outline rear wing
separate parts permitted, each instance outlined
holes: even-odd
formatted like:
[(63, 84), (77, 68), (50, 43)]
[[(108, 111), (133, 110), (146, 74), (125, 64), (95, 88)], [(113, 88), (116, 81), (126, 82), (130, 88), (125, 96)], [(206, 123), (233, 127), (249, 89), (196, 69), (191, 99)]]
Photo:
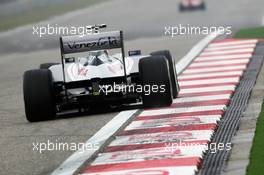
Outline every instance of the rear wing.
[(121, 49), (121, 52), (123, 61), (124, 71), (124, 76), (126, 80), (126, 83), (128, 83), (127, 78), (126, 67), (125, 58), (125, 54), (123, 40), (123, 32), (121, 31), (110, 31), (112, 32), (95, 33), (87, 35), (81, 36), (77, 35), (71, 36), (64, 36), (60, 37), (60, 41), (61, 57), (62, 61), (63, 77), (64, 83), (68, 83), (65, 80), (65, 56), (66, 54), (70, 54), (84, 52), (100, 50)]
[(83, 52), (89, 51), (100, 50), (106, 50), (119, 48), (123, 49), (123, 38), (122, 31), (113, 31), (111, 32), (97, 33), (81, 36), (77, 35), (71, 36), (64, 36), (60, 38), (61, 54), (67, 54)]

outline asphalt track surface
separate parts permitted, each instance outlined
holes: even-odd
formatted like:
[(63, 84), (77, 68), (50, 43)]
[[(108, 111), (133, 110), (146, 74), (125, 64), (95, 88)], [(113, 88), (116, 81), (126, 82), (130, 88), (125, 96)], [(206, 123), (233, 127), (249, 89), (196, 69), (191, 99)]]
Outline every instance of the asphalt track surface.
[[(113, 111), (103, 113), (72, 117), (65, 117), (56, 120), (31, 124), (26, 121), (24, 113), (22, 87), (22, 75), (25, 70), (38, 67), (39, 63), (59, 61), (59, 53), (57, 37), (52, 36), (41, 38), (32, 35), (32, 24), (9, 32), (0, 34), (0, 90), (0, 150), (0, 174), (48, 174), (54, 170), (64, 160), (73, 152), (69, 151), (48, 151), (41, 153), (33, 150), (33, 143), (50, 141), (53, 142), (84, 142), (116, 115), (119, 112)], [(260, 25), (264, 14), (262, 8), (264, 4), (263, 0), (246, 1), (248, 0), (234, 1), (226, 0), (220, 1), (214, 0), (207, 2), (208, 10), (204, 12), (195, 12), (180, 14), (178, 11), (177, 1), (169, 0), (164, 3), (164, 1), (154, 0), (114, 0), (54, 19), (49, 20), (49, 23), (62, 25), (69, 24), (78, 26), (79, 25), (99, 23), (105, 23), (109, 25), (111, 29), (120, 29), (124, 30), (126, 37), (129, 41), (125, 43), (127, 50), (131, 48), (140, 48), (144, 53), (165, 48), (170, 50), (177, 61), (185, 55), (192, 46), (205, 36), (181, 36), (174, 38), (164, 37), (164, 26), (172, 25), (189, 24), (193, 26), (217, 26), (222, 25), (227, 26), (231, 26), (235, 29), (252, 26)]]

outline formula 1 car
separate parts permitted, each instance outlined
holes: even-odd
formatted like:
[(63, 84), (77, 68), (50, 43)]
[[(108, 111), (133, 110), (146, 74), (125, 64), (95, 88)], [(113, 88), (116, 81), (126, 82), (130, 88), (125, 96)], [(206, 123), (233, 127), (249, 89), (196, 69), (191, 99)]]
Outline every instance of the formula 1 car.
[(180, 11), (183, 12), (181, 11), (192, 10), (205, 10), (206, 8), (205, 2), (202, 0), (182, 0), (179, 5), (179, 11)]
[[(119, 105), (142, 102), (144, 107), (161, 107), (171, 105), (173, 98), (176, 98), (179, 90), (174, 60), (168, 50), (157, 51), (145, 56), (141, 55), (141, 51), (137, 50), (129, 51), (129, 56), (125, 57), (122, 31), (113, 31), (109, 32), (95, 32), (91, 34), (83, 36), (64, 36), (60, 37), (61, 58), (61, 64), (57, 63), (47, 63), (41, 64), (39, 69), (29, 70), (24, 73), (23, 82), (24, 101), (26, 117), (28, 121), (33, 122), (54, 119), (57, 114), (68, 110), (77, 109), (80, 111), (88, 110), (94, 107), (102, 107), (106, 105), (119, 106)], [(108, 53), (115, 50), (121, 50), (121, 52), (113, 54)], [(106, 27), (103, 25), (95, 25), (101, 28)]]

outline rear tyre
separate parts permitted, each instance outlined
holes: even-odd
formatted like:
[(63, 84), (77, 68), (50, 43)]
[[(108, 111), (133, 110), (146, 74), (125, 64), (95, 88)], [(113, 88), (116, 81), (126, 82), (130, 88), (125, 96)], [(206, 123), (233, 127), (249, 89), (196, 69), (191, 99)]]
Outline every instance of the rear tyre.
[(176, 98), (178, 95), (179, 89), (180, 91), (179, 87), (175, 65), (175, 61), (172, 57), (170, 53), (170, 51), (166, 50), (162, 50), (160, 51), (152, 52), (151, 55), (156, 56), (163, 56), (168, 60), (169, 66), (170, 78), (171, 78), (173, 98)]
[(34, 122), (47, 120), (54, 119), (56, 113), (55, 106), (55, 98), (53, 86), (52, 75), (51, 71), (47, 69), (38, 69), (34, 70), (31, 70), (24, 72), (23, 83), (24, 101), (26, 118), (30, 122)]
[[(171, 105), (173, 100), (171, 82), (170, 78), (169, 67), (167, 59), (163, 56), (149, 56), (151, 57), (142, 58), (139, 62), (139, 69), (140, 77), (142, 84), (144, 90), (146, 88), (144, 87), (149, 87), (150, 91), (143, 91), (142, 98), (143, 102), (143, 106), (148, 108), (151, 107), (158, 107), (169, 106)], [(155, 88), (153, 87), (158, 87), (158, 91), (157, 88)]]
[(49, 69), (51, 66), (59, 64), (60, 63), (42, 63), (44, 64), (40, 64), (39, 68), (42, 69)]

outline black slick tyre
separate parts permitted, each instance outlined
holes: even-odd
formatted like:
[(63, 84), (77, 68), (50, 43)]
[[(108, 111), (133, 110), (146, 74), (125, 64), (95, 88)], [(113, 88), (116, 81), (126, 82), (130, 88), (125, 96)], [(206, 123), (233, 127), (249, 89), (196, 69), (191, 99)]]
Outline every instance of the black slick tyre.
[(175, 64), (176, 66), (175, 61), (172, 57), (169, 51), (170, 50), (159, 50), (161, 51), (152, 52), (151, 55), (156, 56), (164, 56), (168, 61), (169, 65), (169, 69), (170, 75), (172, 86), (173, 94), (173, 98), (176, 98), (178, 95), (180, 89), (179, 86), (177, 78), (177, 75), (175, 66)]
[[(140, 77), (143, 89), (147, 88), (152, 90), (149, 92), (143, 91), (142, 96), (143, 105), (145, 108), (170, 106), (171, 105), (173, 100), (171, 82), (170, 78), (169, 67), (167, 59), (163, 56), (149, 56), (151, 57), (142, 58), (139, 62), (139, 69)], [(156, 87), (158, 87), (158, 90), (157, 89)], [(155, 91), (153, 89), (155, 88)]]
[(39, 121), (50, 120), (54, 118), (56, 113), (55, 110), (55, 98), (53, 85), (52, 78), (52, 74), (50, 70), (46, 69), (34, 69), (36, 70), (31, 70), (27, 71), (24, 73), (23, 82), (24, 104), (26, 117), (29, 122), (35, 122)]

